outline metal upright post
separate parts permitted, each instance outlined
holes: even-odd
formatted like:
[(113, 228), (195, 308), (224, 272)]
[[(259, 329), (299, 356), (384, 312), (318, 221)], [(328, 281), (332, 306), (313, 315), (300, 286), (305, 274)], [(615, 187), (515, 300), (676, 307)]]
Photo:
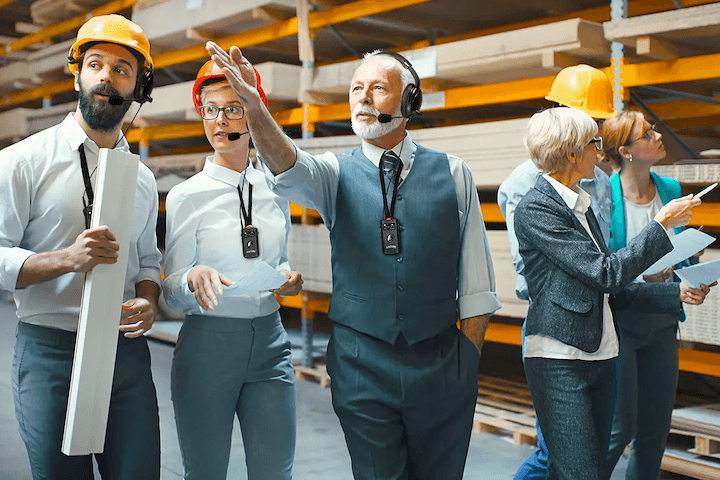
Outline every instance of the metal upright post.
[[(623, 77), (623, 66), (625, 61), (624, 52), (624, 44), (617, 42), (612, 42), (611, 47), (611, 58), (613, 69), (614, 105), (618, 112), (624, 111), (626, 107)], [(611, 14), (611, 21), (618, 21), (627, 18), (627, 0), (610, 0)]]

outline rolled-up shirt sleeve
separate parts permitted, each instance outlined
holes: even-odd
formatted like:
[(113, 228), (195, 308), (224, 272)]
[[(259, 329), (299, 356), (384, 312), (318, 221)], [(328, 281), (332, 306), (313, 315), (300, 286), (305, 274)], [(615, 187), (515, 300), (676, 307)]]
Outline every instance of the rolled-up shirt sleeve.
[(34, 252), (20, 247), (28, 221), (30, 208), (30, 200), (27, 193), (31, 191), (29, 176), (25, 174), (22, 162), (0, 152), (0, 163), (7, 174), (0, 175), (0, 288), (9, 291), (14, 291), (16, 286), (19, 273), (24, 263)]
[(461, 247), (459, 263), (458, 302), (459, 317), (463, 319), (479, 315), (492, 314), (502, 306), (497, 297), (492, 259), (477, 192), (472, 172), (466, 164), (456, 157), (449, 155), (450, 167), (457, 191), (460, 220), (460, 229)]
[[(339, 163), (335, 154), (328, 152), (318, 155), (313, 155), (300, 149), (295, 146), (297, 152), (295, 165), (285, 172), (275, 175), (267, 167), (265, 169), (269, 184), (275, 193), (289, 201), (318, 211), (328, 229), (332, 228), (334, 221), (339, 178)], [(262, 159), (261, 151), (257, 156)]]
[[(135, 278), (135, 284), (145, 281), (152, 281), (160, 286), (161, 282), (160, 266), (162, 259), (162, 255), (157, 246), (157, 223), (159, 204), (159, 197), (157, 193), (157, 185), (154, 176), (149, 172), (145, 176), (147, 180), (143, 183), (142, 187), (146, 189), (145, 197), (149, 203), (148, 213), (144, 227), (137, 241), (138, 257), (138, 272)], [(137, 189), (141, 188), (139, 183)]]

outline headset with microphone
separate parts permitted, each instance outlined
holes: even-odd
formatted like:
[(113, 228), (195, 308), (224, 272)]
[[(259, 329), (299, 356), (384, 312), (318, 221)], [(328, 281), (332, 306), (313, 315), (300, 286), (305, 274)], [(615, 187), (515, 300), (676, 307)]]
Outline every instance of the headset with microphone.
[(408, 60), (403, 56), (395, 52), (387, 51), (377, 52), (377, 55), (388, 55), (396, 60), (406, 69), (410, 72), (415, 82), (407, 85), (403, 91), (400, 109), (401, 116), (393, 116), (389, 114), (380, 114), (376, 117), (379, 123), (388, 123), (397, 118), (406, 118), (411, 119), (421, 115), (420, 111), (422, 104), (422, 93), (420, 87), (420, 80), (418, 75)]
[[(141, 65), (141, 70), (138, 74), (136, 81), (135, 89), (133, 93), (133, 98), (128, 98), (118, 95), (107, 95), (109, 104), (117, 106), (125, 102), (130, 102), (134, 101), (142, 105), (147, 102), (152, 102), (151, 91), (152, 93), (154, 82), (154, 72), (152, 66), (146, 67)], [(71, 50), (68, 56), (68, 65), (78, 65), (81, 63), (83, 56)]]

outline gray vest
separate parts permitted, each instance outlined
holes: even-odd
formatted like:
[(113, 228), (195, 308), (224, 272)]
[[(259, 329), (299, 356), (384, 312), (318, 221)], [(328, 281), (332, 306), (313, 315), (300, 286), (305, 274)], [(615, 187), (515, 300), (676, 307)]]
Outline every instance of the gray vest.
[(458, 317), (457, 306), (458, 267), (460, 256), (460, 230), (456, 190), (446, 154), (430, 150), (418, 145), (412, 169), (399, 186), (394, 216), (400, 222), (401, 253), (397, 255), (384, 255), (381, 248), (380, 223), (383, 216), (383, 205), (378, 169), (358, 148), (338, 156), (340, 166), (335, 223), (330, 233), (332, 250), (333, 294), (329, 314), (333, 321), (393, 344), (401, 332), (410, 345), (432, 337), (454, 324)]

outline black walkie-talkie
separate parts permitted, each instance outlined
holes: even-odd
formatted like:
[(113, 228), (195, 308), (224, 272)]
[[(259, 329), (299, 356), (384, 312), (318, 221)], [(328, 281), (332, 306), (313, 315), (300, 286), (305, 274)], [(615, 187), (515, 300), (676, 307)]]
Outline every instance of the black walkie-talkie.
[(383, 254), (387, 255), (395, 255), (400, 253), (400, 228), (399, 221), (391, 217), (381, 219), (381, 223), (380, 227), (381, 231)]
[(257, 258), (259, 255), (259, 251), (258, 230), (254, 227), (250, 225), (242, 229), (242, 236), (243, 254), (244, 258)]

